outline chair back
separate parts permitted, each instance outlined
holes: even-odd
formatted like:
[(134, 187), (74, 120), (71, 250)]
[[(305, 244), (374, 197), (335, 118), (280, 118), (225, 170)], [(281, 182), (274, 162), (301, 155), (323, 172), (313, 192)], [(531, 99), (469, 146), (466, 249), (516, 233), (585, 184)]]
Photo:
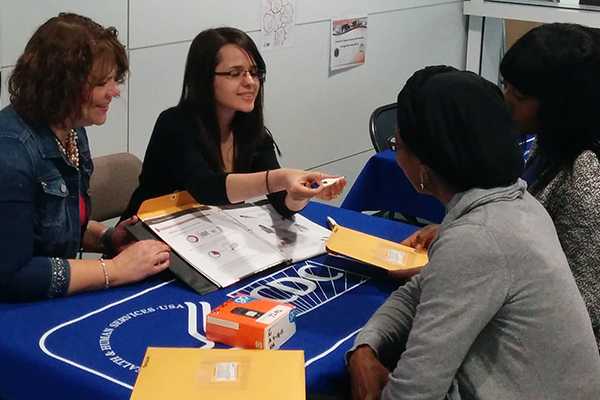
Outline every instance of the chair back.
[(536, 143), (536, 136), (532, 134), (526, 134), (521, 137), (519, 141), (519, 145), (523, 153), (523, 156), (524, 162), (527, 162)]
[(389, 138), (394, 137), (397, 126), (397, 103), (393, 103), (387, 105), (381, 106), (374, 110), (370, 117), (369, 128), (370, 135), (373, 146), (376, 152), (378, 152), (389, 149), (390, 147), (388, 143)]
[(93, 220), (102, 221), (116, 217), (120, 217), (127, 207), (133, 192), (136, 188), (138, 184), (138, 178), (141, 171), (142, 163), (139, 158), (132, 154), (123, 152), (99, 157), (93, 159), (94, 169), (90, 182), (91, 212), (90, 218)]

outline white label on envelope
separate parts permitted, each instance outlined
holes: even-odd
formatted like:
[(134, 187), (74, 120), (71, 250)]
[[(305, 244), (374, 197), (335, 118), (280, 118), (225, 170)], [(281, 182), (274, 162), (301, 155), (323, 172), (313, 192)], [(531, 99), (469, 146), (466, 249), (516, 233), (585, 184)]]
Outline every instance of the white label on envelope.
[(397, 264), (405, 265), (406, 263), (407, 254), (404, 252), (393, 249), (389, 248), (391, 249), (386, 249), (386, 258), (385, 256), (386, 261)]
[(234, 362), (221, 362), (216, 364), (215, 363), (214, 380), (220, 382), (229, 382), (237, 380), (238, 372), (238, 363)]

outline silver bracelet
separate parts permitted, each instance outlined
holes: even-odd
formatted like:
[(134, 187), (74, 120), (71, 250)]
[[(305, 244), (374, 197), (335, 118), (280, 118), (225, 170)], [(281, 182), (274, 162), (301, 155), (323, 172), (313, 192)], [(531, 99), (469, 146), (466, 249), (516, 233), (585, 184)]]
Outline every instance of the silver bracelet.
[(106, 289), (110, 288), (110, 281), (108, 272), (106, 264), (104, 259), (103, 258), (99, 258), (100, 265), (102, 269), (104, 276), (104, 289)]

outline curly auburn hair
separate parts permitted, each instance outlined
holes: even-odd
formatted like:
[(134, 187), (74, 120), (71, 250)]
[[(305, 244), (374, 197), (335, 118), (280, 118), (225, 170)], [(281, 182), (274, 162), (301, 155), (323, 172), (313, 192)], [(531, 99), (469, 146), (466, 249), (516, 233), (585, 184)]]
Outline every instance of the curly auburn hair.
[(8, 83), (11, 103), (16, 111), (25, 119), (31, 122), (58, 126), (68, 120), (77, 120), (81, 113), (81, 106), (88, 98), (91, 88), (102, 83), (114, 69), (116, 81), (122, 82), (129, 68), (125, 47), (118, 41), (116, 28), (112, 27), (105, 28), (87, 17), (69, 13), (61, 13), (47, 21), (38, 28), (27, 44), (23, 53), (19, 58)]

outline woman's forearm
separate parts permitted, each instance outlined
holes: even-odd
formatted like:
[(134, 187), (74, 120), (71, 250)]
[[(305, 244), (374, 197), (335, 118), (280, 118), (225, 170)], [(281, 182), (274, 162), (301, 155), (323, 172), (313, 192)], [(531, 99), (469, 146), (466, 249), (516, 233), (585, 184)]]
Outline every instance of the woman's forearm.
[(67, 293), (70, 295), (79, 292), (95, 290), (106, 288), (120, 284), (114, 271), (114, 264), (112, 260), (72, 260), (68, 260), (70, 267), (70, 280)]
[(254, 197), (262, 196), (266, 194), (285, 190), (285, 181), (286, 169), (275, 169), (273, 170), (250, 173), (235, 173), (227, 175), (226, 182), (227, 197), (231, 203), (236, 203), (244, 201)]

